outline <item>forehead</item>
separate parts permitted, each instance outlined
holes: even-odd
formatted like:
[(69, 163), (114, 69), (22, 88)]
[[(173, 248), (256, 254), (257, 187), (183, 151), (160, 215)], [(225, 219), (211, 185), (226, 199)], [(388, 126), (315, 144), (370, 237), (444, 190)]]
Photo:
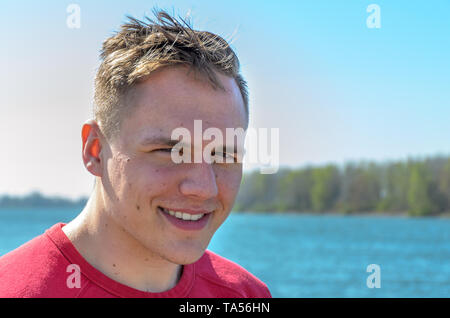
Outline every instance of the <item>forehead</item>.
[(160, 70), (145, 81), (136, 85), (129, 100), (133, 103), (133, 111), (123, 122), (123, 129), (129, 135), (142, 134), (146, 131), (170, 134), (172, 130), (178, 127), (184, 127), (192, 131), (194, 127), (194, 120), (202, 120), (202, 128), (216, 127), (224, 131), (228, 128), (246, 127), (246, 116), (243, 101), (239, 88), (233, 78), (218, 74), (219, 79), (224, 89), (214, 89), (209, 82), (201, 78), (193, 72), (187, 73), (187, 68), (181, 67), (173, 67)]

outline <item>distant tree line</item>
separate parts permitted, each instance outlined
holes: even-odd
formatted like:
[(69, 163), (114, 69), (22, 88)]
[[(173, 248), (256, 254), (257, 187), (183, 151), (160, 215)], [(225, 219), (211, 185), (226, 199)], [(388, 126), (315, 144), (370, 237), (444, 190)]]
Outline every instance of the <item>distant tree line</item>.
[(78, 207), (83, 206), (87, 203), (87, 198), (83, 197), (77, 200), (73, 200), (65, 198), (59, 197), (47, 197), (36, 191), (34, 191), (27, 195), (23, 196), (18, 196), (4, 195), (0, 196), (0, 208), (24, 208), (47, 207)]
[(348, 163), (340, 167), (332, 164), (314, 167), (310, 166), (299, 169), (281, 169), (275, 174), (262, 174), (258, 171), (245, 174), (241, 186), (234, 208), (237, 211), (250, 211), (309, 212), (315, 213), (326, 212), (359, 213), (381, 212), (394, 213), (407, 213), (414, 216), (436, 215), (450, 212), (450, 157), (437, 156), (432, 158), (416, 159), (387, 163), (362, 162), (358, 163)]

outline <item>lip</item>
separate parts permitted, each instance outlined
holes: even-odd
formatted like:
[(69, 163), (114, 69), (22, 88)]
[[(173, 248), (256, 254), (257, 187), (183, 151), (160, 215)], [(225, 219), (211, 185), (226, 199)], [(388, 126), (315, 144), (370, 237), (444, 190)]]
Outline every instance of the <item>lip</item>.
[(179, 229), (189, 231), (197, 231), (201, 230), (206, 227), (211, 216), (211, 212), (203, 212), (200, 210), (196, 210), (195, 213), (192, 213), (193, 210), (187, 210), (185, 209), (173, 210), (185, 213), (193, 214), (206, 213), (203, 217), (197, 221), (193, 221), (183, 220), (169, 214), (165, 212), (158, 206), (157, 210), (161, 214), (174, 226)]
[(210, 210), (198, 209), (194, 209), (174, 208), (162, 206), (158, 206), (158, 208), (161, 207), (168, 210), (175, 211), (176, 211), (193, 215), (198, 214), (208, 214), (214, 212)]

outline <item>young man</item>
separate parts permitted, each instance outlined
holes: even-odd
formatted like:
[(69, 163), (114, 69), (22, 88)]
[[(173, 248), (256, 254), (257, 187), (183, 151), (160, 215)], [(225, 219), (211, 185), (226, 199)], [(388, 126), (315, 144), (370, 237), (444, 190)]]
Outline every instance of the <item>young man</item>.
[[(203, 129), (216, 127), (226, 136), (226, 128), (248, 128), (248, 101), (246, 85), (239, 72), (239, 61), (224, 39), (208, 32), (195, 31), (186, 23), (180, 23), (165, 12), (159, 11), (156, 22), (149, 19), (147, 23), (132, 18), (119, 32), (104, 42), (101, 54), (102, 61), (96, 77), (94, 118), (82, 126), (82, 156), (86, 169), (95, 176), (96, 184), (88, 203), (80, 214), (68, 224), (58, 223), (39, 236), (0, 258), (0, 297), (272, 297), (266, 285), (242, 267), (206, 249), (214, 233), (230, 214), (242, 177), (242, 162), (234, 160), (238, 154), (225, 151), (217, 156), (233, 157), (233, 162), (208, 161), (175, 163), (172, 156), (175, 142), (171, 137), (173, 130), (182, 127), (194, 135), (194, 120), (201, 120)], [(201, 139), (201, 145), (191, 143), (193, 152), (207, 143)]]

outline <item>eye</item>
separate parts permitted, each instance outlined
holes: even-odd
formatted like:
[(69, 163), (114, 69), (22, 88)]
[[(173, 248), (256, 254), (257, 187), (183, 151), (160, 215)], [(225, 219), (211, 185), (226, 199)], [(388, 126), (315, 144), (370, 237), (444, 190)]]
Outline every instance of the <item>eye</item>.
[(158, 152), (170, 154), (170, 153), (179, 151), (179, 154), (182, 155), (183, 153), (183, 148), (178, 149), (174, 147), (170, 148), (164, 148), (156, 149), (150, 152)]
[(231, 163), (227, 161), (228, 158), (234, 160), (231, 162), (236, 162), (237, 159), (236, 158), (233, 154), (225, 152), (217, 152), (217, 156), (215, 151), (213, 151), (212, 156), (216, 157), (219, 156), (223, 158), (223, 163)]
[(165, 152), (169, 153), (173, 151), (173, 148), (164, 148), (162, 149), (157, 149), (152, 151), (156, 151), (161, 152)]

